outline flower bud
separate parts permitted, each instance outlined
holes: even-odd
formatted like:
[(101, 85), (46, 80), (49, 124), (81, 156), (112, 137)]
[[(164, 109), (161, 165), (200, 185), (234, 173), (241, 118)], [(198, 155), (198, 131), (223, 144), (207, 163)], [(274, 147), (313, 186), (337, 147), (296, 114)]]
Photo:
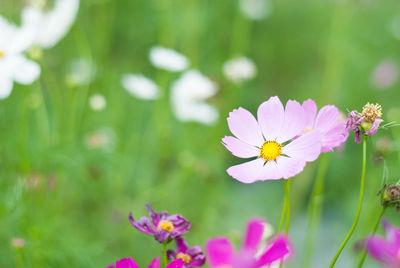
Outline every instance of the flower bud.
[(384, 190), (382, 200), (382, 205), (386, 206), (387, 205), (395, 204), (399, 205), (400, 203), (400, 187), (396, 185), (392, 184), (393, 185), (390, 185)]

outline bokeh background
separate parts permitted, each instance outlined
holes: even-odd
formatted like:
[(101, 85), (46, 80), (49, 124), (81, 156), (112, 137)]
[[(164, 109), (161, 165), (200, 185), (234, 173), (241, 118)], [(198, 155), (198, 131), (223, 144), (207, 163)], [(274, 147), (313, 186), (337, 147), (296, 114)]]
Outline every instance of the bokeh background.
[[(385, 122), (400, 121), (399, 92), (400, 36), (400, 2), (393, 0), (266, 1), (265, 12), (261, 19), (248, 18), (236, 0), (81, 0), (78, 17), (67, 35), (54, 47), (44, 51), (39, 61), (42, 71), (40, 78), (30, 86), (15, 84), (11, 96), (0, 103), (0, 267), (103, 267), (123, 257), (132, 255), (141, 267), (146, 267), (150, 260), (161, 253), (161, 246), (150, 237), (138, 232), (129, 223), (127, 214), (131, 211), (136, 218), (147, 214), (145, 204), (151, 204), (156, 211), (167, 210), (172, 213), (181, 213), (192, 222), (192, 229), (186, 236), (191, 245), (203, 245), (208, 238), (219, 235), (229, 236), (239, 245), (246, 220), (254, 216), (266, 218), (277, 230), (283, 201), (283, 187), (280, 181), (260, 182), (249, 185), (241, 184), (225, 174), (227, 168), (242, 161), (232, 156), (221, 144), (221, 138), (229, 133), (226, 121), (229, 112), (241, 105), (255, 114), (258, 104), (277, 94), (284, 103), (288, 98), (303, 101), (312, 97), (319, 106), (334, 104), (344, 112), (361, 108), (367, 101), (382, 104)], [(291, 191), (292, 209), (291, 237), (296, 249), (296, 256), (286, 267), (305, 267), (305, 246), (308, 201), (321, 160), (326, 164), (324, 193), (318, 201), (323, 202), (321, 221), (315, 233), (310, 267), (327, 267), (352, 222), (358, 199), (362, 149), (351, 134), (345, 146), (336, 152), (324, 155), (293, 179)], [(177, 50), (190, 60), (190, 68), (198, 69), (218, 86), (217, 94), (205, 101), (218, 109), (219, 119), (212, 125), (181, 121), (175, 117), (169, 98), (172, 83), (183, 74), (157, 69), (149, 62), (149, 51), (155, 44)], [(375, 195), (382, 186), (383, 156), (389, 171), (389, 181), (399, 180), (400, 128), (381, 131), (368, 142), (368, 159), (366, 196), (359, 227), (337, 263), (337, 267), (355, 267), (358, 257), (352, 246), (368, 234), (379, 210), (379, 198)], [(141, 73), (158, 81), (163, 97), (151, 101), (136, 98), (121, 86), (121, 75), (129, 73)], [(234, 56), (245, 56), (253, 60), (257, 68), (257, 76), (240, 84), (231, 83), (223, 74), (222, 65)], [(24, 0), (1, 0), (0, 14), (18, 25)], [(81, 84), (72, 80), (74, 74), (83, 72), (75, 63), (80, 60), (91, 63), (90, 82)], [(95, 94), (101, 94), (107, 103), (100, 109), (93, 109), (89, 99)], [(394, 209), (389, 209), (384, 216), (399, 225), (400, 219)], [(24, 246), (15, 246), (15, 238), (23, 238)], [(380, 267), (368, 258), (365, 267)]]

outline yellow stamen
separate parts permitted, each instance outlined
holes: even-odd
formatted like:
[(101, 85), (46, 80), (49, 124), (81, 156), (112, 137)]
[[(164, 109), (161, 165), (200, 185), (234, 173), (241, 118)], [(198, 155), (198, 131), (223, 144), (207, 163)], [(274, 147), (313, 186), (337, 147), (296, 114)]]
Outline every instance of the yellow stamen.
[(4, 56), (4, 52), (2, 51), (0, 51), (0, 58)]
[(176, 255), (177, 260), (178, 259), (182, 259), (185, 263), (185, 264), (189, 264), (190, 263), (192, 259), (190, 255), (180, 252)]
[(162, 229), (168, 232), (172, 232), (174, 229), (174, 227), (171, 221), (165, 220), (161, 220), (158, 225), (157, 228), (158, 229)]
[(377, 104), (375, 104), (367, 103), (363, 108), (362, 115), (365, 119), (368, 122), (372, 123), (377, 119), (379, 119), (382, 115), (382, 110), (381, 105)]
[(263, 158), (267, 161), (273, 160), (277, 160), (275, 159), (282, 154), (281, 149), (282, 149), (282, 145), (275, 141), (266, 141), (260, 149), (260, 154), (259, 156)]

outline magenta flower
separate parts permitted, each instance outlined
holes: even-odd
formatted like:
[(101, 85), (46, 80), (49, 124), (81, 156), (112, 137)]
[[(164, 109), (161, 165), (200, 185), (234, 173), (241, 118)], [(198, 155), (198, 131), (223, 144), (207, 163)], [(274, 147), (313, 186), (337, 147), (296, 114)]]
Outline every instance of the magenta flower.
[(304, 110), (306, 120), (305, 129), (305, 133), (306, 133), (312, 130), (316, 130), (320, 133), (321, 141), (321, 152), (332, 152), (334, 148), (338, 147), (344, 143), (347, 139), (349, 134), (346, 127), (346, 123), (341, 120), (341, 116), (340, 112), (336, 106), (332, 105), (327, 105), (321, 108), (317, 115), (317, 105), (313, 100), (309, 99), (303, 102), (302, 106)]
[(275, 96), (260, 105), (257, 112), (258, 122), (250, 112), (242, 108), (237, 109), (232, 111), (227, 119), (230, 130), (237, 137), (229, 136), (225, 136), (222, 140), (225, 147), (234, 155), (241, 158), (249, 158), (256, 157), (255, 159), (229, 168), (226, 172), (234, 178), (244, 183), (251, 183), (256, 181), (267, 180), (288, 179), (300, 173), (304, 168), (306, 163), (317, 159), (321, 151), (321, 146), (320, 135), (318, 131), (311, 131), (303, 135), (307, 122), (307, 118), (302, 107), (297, 101), (289, 100), (284, 108), (279, 98)]
[(226, 237), (215, 238), (208, 241), (206, 247), (207, 257), (211, 268), (219, 268), (223, 267), (236, 268), (257, 268), (272, 264), (278, 261), (285, 261), (290, 257), (293, 251), (292, 247), (288, 239), (285, 235), (280, 235), (265, 245), (265, 247), (258, 247), (261, 243), (266, 222), (259, 219), (253, 219), (248, 222), (246, 236), (243, 242), (242, 249), (236, 254), (230, 241)]
[[(114, 265), (108, 266), (111, 268), (140, 268), (132, 258), (124, 258), (116, 262), (115, 267)], [(181, 260), (180, 259), (173, 261), (166, 266), (165, 268), (182, 268), (184, 264), (185, 263)], [(153, 259), (153, 260), (148, 267), (149, 268), (160, 268), (160, 260), (158, 256), (157, 258)]]
[(206, 259), (205, 255), (204, 255), (201, 247), (200, 246), (196, 246), (189, 248), (188, 247), (186, 241), (181, 237), (179, 237), (175, 239), (177, 252), (171, 249), (167, 251), (167, 254), (168, 258), (173, 260), (178, 259), (182, 259), (185, 263), (184, 268), (197, 267), (201, 266), (205, 263)]
[(149, 212), (150, 218), (143, 216), (137, 221), (133, 218), (132, 213), (129, 213), (129, 218), (131, 225), (143, 233), (153, 235), (156, 240), (161, 243), (168, 243), (173, 239), (180, 236), (185, 233), (190, 229), (190, 222), (181, 215), (179, 214), (170, 215), (167, 211), (163, 211), (159, 213), (154, 212), (148, 204), (146, 207)]
[(355, 110), (351, 111), (348, 115), (348, 119), (346, 125), (348, 129), (355, 131), (355, 140), (357, 143), (361, 143), (361, 135), (363, 134), (367, 136), (371, 136), (376, 134), (378, 129), (380, 125), (383, 120), (381, 119), (382, 113), (382, 107), (378, 104), (373, 104), (367, 103), (363, 108), (362, 114)]
[(393, 268), (400, 268), (400, 229), (390, 225), (387, 221), (383, 221), (383, 225), (386, 231), (386, 239), (381, 237), (375, 236), (370, 237), (365, 240), (365, 244), (368, 254), (373, 258), (382, 264), (388, 267)]

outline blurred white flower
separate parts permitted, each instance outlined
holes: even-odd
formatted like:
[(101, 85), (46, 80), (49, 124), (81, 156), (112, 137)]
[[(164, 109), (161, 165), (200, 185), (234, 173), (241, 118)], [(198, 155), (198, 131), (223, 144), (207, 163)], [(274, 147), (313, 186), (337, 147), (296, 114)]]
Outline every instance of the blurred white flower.
[(150, 51), (149, 58), (151, 62), (155, 67), (173, 72), (177, 72), (185, 70), (189, 65), (189, 60), (183, 55), (179, 53), (174, 50), (166, 48), (159, 46), (153, 46)]
[(223, 68), (223, 72), (226, 77), (233, 82), (238, 84), (246, 80), (248, 80), (254, 78), (257, 72), (257, 69), (253, 61), (248, 58), (244, 57), (239, 57), (232, 59), (224, 63)]
[(196, 121), (201, 123), (210, 125), (216, 122), (219, 116), (217, 109), (204, 101), (206, 99), (216, 94), (217, 90), (216, 84), (197, 70), (189, 70), (182, 75), (178, 80), (173, 83), (171, 91), (171, 101), (175, 115), (180, 121)]
[(32, 45), (35, 45), (42, 48), (50, 48), (57, 44), (67, 33), (75, 20), (79, 7), (79, 0), (55, 0), (55, 3), (52, 9), (45, 11), (41, 9), (39, 4), (32, 3), (24, 8), (22, 12), (22, 27), (25, 28), (33, 29), (35, 34), (35, 38)]
[(273, 9), (272, 2), (269, 0), (239, 0), (239, 4), (242, 12), (247, 18), (254, 20), (261, 20), (267, 17), (271, 14)]
[(153, 81), (146, 77), (140, 74), (125, 74), (122, 78), (122, 86), (130, 93), (134, 96), (141, 99), (151, 100), (156, 99), (160, 97), (160, 90), (158, 86)]
[(398, 66), (395, 61), (389, 60), (384, 60), (376, 66), (372, 73), (371, 78), (371, 83), (376, 87), (379, 89), (386, 89), (390, 87), (395, 83), (397, 82), (398, 78)]
[(88, 149), (93, 150), (99, 149), (107, 151), (113, 151), (116, 145), (116, 135), (113, 129), (111, 128), (102, 128), (98, 130), (91, 133), (87, 134), (85, 140), (85, 144)]
[(23, 29), (11, 24), (4, 18), (0, 17), (0, 99), (8, 98), (12, 90), (14, 81), (25, 85), (33, 83), (40, 75), (40, 67), (37, 63), (26, 58), (22, 53), (25, 50), (31, 45), (33, 36), (29, 29)]
[(95, 111), (99, 111), (103, 110), (106, 106), (106, 100), (104, 96), (100, 94), (95, 94), (91, 96), (89, 100), (90, 107)]
[(90, 84), (93, 80), (95, 76), (96, 72), (96, 68), (95, 64), (91, 61), (87, 59), (83, 58), (79, 58), (74, 60), (70, 62), (67, 73), (66, 78), (66, 83), (70, 86), (74, 87), (75, 86), (79, 86), (86, 85)]

